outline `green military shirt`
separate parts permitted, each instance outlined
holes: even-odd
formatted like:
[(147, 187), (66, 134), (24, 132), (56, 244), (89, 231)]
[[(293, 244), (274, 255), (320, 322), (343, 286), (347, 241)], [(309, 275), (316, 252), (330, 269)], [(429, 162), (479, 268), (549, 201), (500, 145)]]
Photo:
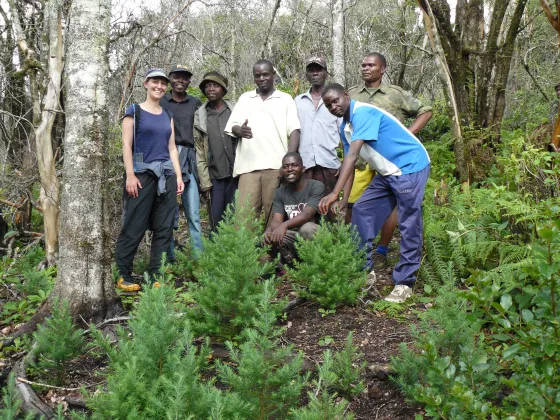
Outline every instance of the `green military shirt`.
[(368, 88), (364, 85), (351, 87), (348, 92), (351, 98), (357, 101), (368, 103), (376, 106), (390, 113), (396, 117), (402, 122), (407, 118), (416, 118), (417, 116), (432, 110), (432, 108), (421, 103), (418, 99), (414, 98), (411, 94), (400, 87), (395, 85), (391, 85), (382, 83), (378, 88)]

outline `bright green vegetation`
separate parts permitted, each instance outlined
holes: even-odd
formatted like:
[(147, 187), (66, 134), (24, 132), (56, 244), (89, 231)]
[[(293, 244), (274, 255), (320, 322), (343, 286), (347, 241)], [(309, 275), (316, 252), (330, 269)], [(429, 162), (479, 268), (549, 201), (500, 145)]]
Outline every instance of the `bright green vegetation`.
[[(394, 358), (395, 380), (409, 398), (422, 403), (429, 417), (458, 419), (557, 418), (560, 414), (560, 372), (560, 329), (558, 311), (558, 296), (560, 292), (560, 229), (558, 192), (560, 187), (559, 158), (532, 146), (520, 131), (504, 132), (496, 165), (489, 180), (481, 185), (457, 185), (450, 173), (448, 143), (429, 144), (436, 177), (432, 176), (425, 200), (425, 257), (419, 274), (425, 291), (435, 296), (434, 306), (421, 315), (419, 324), (413, 328), (414, 341), (410, 347), (402, 345), (400, 354)], [(434, 190), (439, 202), (434, 203)]]
[(296, 245), (300, 261), (294, 262), (294, 269), (288, 271), (294, 285), (299, 292), (300, 296), (309, 298), (318, 302), (322, 308), (333, 309), (341, 305), (347, 304), (351, 305), (356, 303), (366, 280), (366, 274), (363, 270), (364, 261), (364, 253), (357, 250), (358, 238), (351, 226), (341, 223), (332, 224), (322, 223), (311, 241), (299, 240)]

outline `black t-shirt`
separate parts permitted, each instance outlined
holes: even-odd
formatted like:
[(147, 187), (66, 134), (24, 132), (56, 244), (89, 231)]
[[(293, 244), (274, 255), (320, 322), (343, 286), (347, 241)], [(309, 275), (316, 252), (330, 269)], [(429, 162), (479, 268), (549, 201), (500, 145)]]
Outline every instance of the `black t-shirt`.
[[(275, 193), (272, 209), (272, 213), (281, 213), (284, 217), (284, 219), (290, 219), (300, 214), (303, 210), (305, 206), (310, 206), (317, 210), (320, 199), (323, 197), (324, 191), (324, 186), (322, 182), (312, 179), (308, 179), (302, 191), (295, 192), (291, 184), (283, 184), (278, 187)], [(314, 220), (317, 221), (319, 217), (319, 213), (317, 213)]]
[(166, 94), (160, 101), (161, 106), (168, 110), (172, 113), (174, 121), (175, 137), (175, 144), (183, 146), (194, 147), (193, 128), (194, 116), (195, 112), (202, 103), (199, 99), (189, 95), (185, 95), (185, 100), (180, 102), (175, 101), (170, 94)]

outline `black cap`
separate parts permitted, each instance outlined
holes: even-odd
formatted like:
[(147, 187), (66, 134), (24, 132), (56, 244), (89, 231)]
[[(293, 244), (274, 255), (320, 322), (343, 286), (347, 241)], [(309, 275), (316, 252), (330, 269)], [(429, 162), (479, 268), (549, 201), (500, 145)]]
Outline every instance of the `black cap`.
[(177, 73), (181, 72), (183, 73), (187, 73), (189, 77), (193, 74), (185, 65), (178, 64), (174, 66), (173, 66), (169, 72), (169, 76), (171, 76), (172, 73)]

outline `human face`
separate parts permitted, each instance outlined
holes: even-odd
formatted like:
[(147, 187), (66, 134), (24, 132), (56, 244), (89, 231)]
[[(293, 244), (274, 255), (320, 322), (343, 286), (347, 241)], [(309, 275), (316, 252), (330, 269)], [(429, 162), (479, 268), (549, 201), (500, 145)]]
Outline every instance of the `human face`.
[(223, 87), (217, 83), (215, 82), (209, 81), (204, 84), (204, 93), (208, 100), (212, 102), (213, 101), (218, 101), (222, 99), (224, 97), (225, 93)]
[(257, 86), (259, 93), (268, 93), (273, 90), (274, 82), (274, 77), (275, 73), (271, 66), (266, 64), (258, 64), (253, 67), (253, 71), (254, 81)]
[(158, 78), (150, 78), (144, 82), (144, 87), (146, 88), (148, 96), (155, 100), (158, 100), (162, 98), (167, 90), (168, 84), (167, 80), (162, 78), (156, 77)]
[(169, 76), (170, 78), (171, 86), (173, 93), (180, 94), (184, 94), (189, 86), (191, 79), (191, 74), (184, 72), (174, 72)]
[(317, 64), (311, 63), (313, 64), (308, 65), (306, 69), (306, 77), (309, 82), (312, 86), (324, 86), (327, 76), (327, 72), (324, 68)]
[(379, 83), (381, 82), (383, 75), (385, 71), (385, 66), (383, 66), (381, 60), (376, 56), (368, 56), (363, 59), (361, 66), (361, 75), (363, 80), (367, 85)]
[(297, 183), (301, 178), (303, 171), (303, 167), (301, 162), (296, 157), (292, 156), (285, 157), (282, 162), (281, 175), (285, 180), (285, 181), (291, 184)]
[(330, 90), (325, 94), (323, 96), (323, 101), (329, 112), (337, 117), (343, 117), (347, 112), (350, 103), (350, 99), (347, 93), (341, 93), (334, 90)]

